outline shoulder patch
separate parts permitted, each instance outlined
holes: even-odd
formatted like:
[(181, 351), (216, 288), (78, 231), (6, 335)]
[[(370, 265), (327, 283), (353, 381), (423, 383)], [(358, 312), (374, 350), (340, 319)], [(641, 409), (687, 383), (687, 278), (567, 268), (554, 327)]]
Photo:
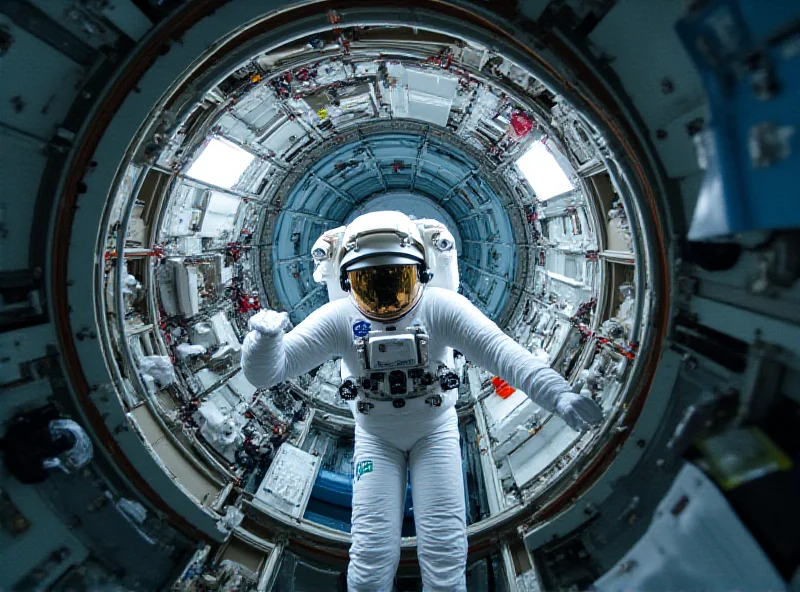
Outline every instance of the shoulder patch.
[(371, 328), (371, 324), (364, 320), (357, 320), (352, 323), (353, 335), (357, 338), (365, 337), (369, 332)]

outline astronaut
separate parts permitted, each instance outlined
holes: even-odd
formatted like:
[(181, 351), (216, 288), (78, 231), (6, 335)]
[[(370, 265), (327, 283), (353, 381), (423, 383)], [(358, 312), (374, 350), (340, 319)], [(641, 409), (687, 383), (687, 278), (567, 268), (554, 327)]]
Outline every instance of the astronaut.
[[(602, 408), (590, 398), (571, 392), (569, 384), (556, 372), (505, 334), (464, 297), (456, 293), (457, 271), (453, 241), (421, 231), (419, 223), (398, 212), (374, 212), (359, 216), (348, 227), (334, 231), (313, 252), (319, 263), (334, 265), (336, 283), (328, 286), (332, 301), (316, 310), (287, 334), (288, 315), (265, 309), (253, 316), (243, 346), (242, 365), (246, 378), (257, 387), (268, 387), (306, 372), (337, 355), (342, 358), (341, 396), (347, 400), (356, 421), (355, 431), (352, 538), (347, 578), (349, 591), (391, 591), (399, 559), (407, 470), (410, 474), (421, 573), (425, 592), (465, 591), (466, 541), (465, 500), (457, 415), (454, 405), (458, 396), (458, 375), (454, 373), (453, 349), (460, 351), (471, 362), (506, 379), (510, 384), (528, 394), (535, 403), (562, 418), (574, 430), (584, 430), (602, 421)], [(437, 249), (450, 252), (450, 270), (455, 269), (455, 285), (435, 288), (430, 265)]]

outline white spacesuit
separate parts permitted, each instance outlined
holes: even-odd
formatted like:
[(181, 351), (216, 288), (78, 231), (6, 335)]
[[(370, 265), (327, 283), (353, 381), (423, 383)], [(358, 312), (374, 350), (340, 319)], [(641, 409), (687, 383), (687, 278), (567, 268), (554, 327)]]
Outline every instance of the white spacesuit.
[(602, 409), (588, 397), (571, 393), (569, 384), (556, 372), (506, 335), (464, 297), (445, 287), (433, 287), (431, 265), (436, 250), (452, 252), (450, 276), (456, 265), (451, 235), (423, 233), (416, 222), (398, 212), (376, 212), (360, 216), (345, 229), (336, 229), (313, 253), (319, 263), (327, 260), (338, 271), (337, 284), (328, 288), (333, 299), (339, 289), (351, 297), (334, 300), (315, 311), (286, 335), (287, 314), (264, 310), (253, 317), (243, 347), (242, 364), (247, 380), (259, 387), (267, 387), (303, 373), (336, 356), (343, 358), (341, 396), (348, 400), (356, 421), (352, 526), (348, 588), (354, 591), (390, 591), (398, 564), (407, 468), (410, 473), (421, 572), (425, 592), (465, 590), (466, 538), (465, 501), (456, 409), (458, 377), (453, 371), (453, 347), (472, 362), (500, 376), (532, 398), (539, 406), (560, 416), (574, 429), (581, 430), (602, 420)]

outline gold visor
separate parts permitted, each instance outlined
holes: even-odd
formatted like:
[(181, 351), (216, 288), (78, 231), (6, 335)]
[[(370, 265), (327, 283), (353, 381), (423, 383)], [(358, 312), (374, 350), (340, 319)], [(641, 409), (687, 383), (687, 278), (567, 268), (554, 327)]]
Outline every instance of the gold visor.
[(351, 289), (351, 293), (357, 307), (364, 315), (373, 320), (382, 321), (390, 321), (398, 319), (411, 310), (416, 304), (421, 296), (423, 286), (419, 283), (417, 265), (386, 265), (347, 271)]

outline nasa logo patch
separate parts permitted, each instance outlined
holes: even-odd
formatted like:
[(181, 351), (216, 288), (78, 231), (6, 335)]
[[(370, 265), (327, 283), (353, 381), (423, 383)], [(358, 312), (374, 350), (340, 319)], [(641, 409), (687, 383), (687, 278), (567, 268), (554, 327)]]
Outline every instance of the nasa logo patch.
[(352, 327), (354, 336), (358, 338), (365, 337), (369, 332), (371, 328), (370, 323), (364, 320), (358, 320), (353, 323)]

